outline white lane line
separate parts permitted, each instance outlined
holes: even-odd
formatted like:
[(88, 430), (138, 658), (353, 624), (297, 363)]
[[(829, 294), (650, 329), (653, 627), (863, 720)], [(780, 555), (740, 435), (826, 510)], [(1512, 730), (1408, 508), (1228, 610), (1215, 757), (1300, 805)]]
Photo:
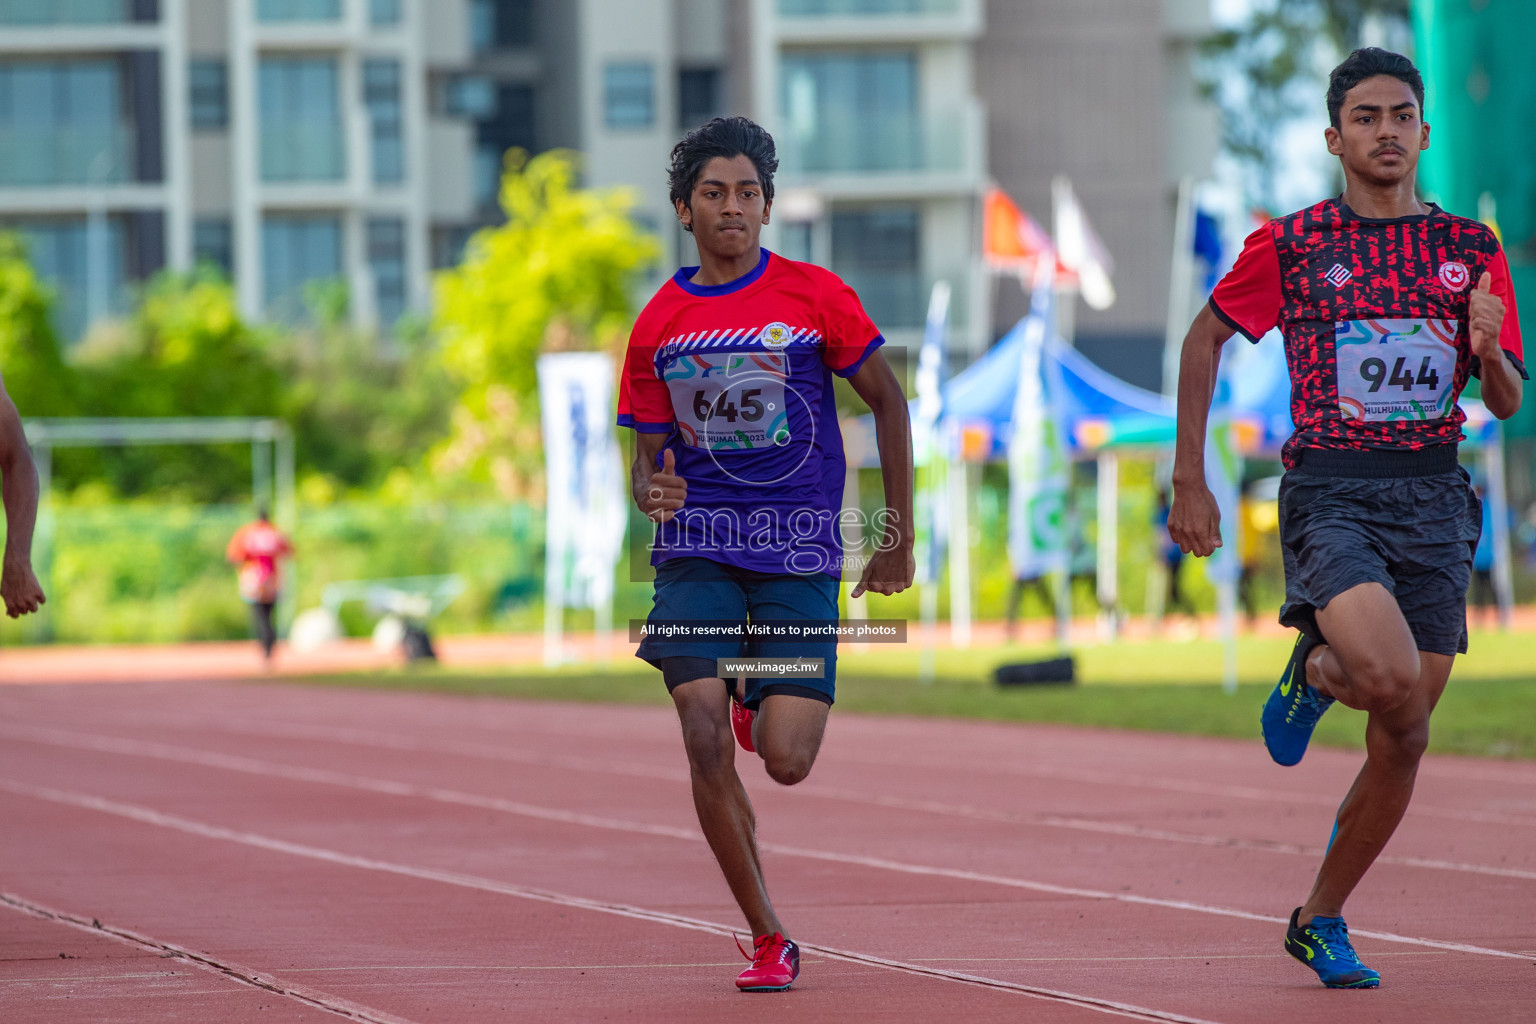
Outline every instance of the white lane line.
[(210, 954), (196, 951), (92, 919), (51, 908), (13, 894), (0, 892), (0, 905), (30, 916), (60, 924), (152, 952), (244, 985), (287, 998), (308, 1006), (363, 1024), (416, 1024), (413, 1021), (322, 992), (289, 984)]
[[(1323, 847), (1148, 828), (1144, 826), (1051, 815), (1032, 815), (823, 786), (815, 783), (803, 783), (794, 788), (795, 795), (996, 823), (1104, 834), (1217, 849), (1236, 849), (1316, 859), (1325, 854)], [(368, 733), (360, 730), (299, 726), (291, 728), (254, 729), (225, 727), (225, 731), (246, 735), (269, 736), (378, 747), (404, 752), (476, 757), (532, 766), (669, 781), (686, 785), (687, 772), (628, 762), (599, 760), (570, 755), (529, 755), (481, 744), (457, 743), (425, 744), (404, 736)], [(38, 726), (0, 726), (0, 735), (120, 753), (160, 756), (142, 747), (131, 749), (120, 744), (143, 744), (137, 741)], [(1383, 854), (1375, 863), (1535, 881), (1536, 871), (1430, 858)], [(183, 749), (167, 746), (163, 749), (177, 751)]]
[[(723, 936), (734, 936), (736, 931), (726, 925), (631, 905), (605, 902), (470, 875), (378, 860), (213, 825), (150, 809), (99, 797), (0, 779), (0, 789), (17, 795), (108, 814), (209, 839), (221, 840), (347, 867), (386, 873), (552, 904), (583, 909)], [(926, 966), (818, 944), (800, 943), (802, 949), (834, 959), (911, 974), (1012, 992), (1118, 1016), (1174, 1024), (1215, 1024), (1205, 1020), (1115, 1001)]]
[[(1146, 775), (1133, 776), (1086, 769), (1056, 768), (1038, 765), (1020, 766), (994, 763), (982, 764), (923, 759), (911, 757), (892, 758), (839, 754), (840, 759), (880, 767), (912, 767), (969, 773), (982, 772), (1122, 788), (1135, 788), (1261, 802), (1270, 806), (1287, 803), (1336, 808), (1340, 798), (1319, 794), (1314, 794)], [(1536, 818), (1442, 807), (1413, 805), (1414, 814), (1459, 821), (1520, 827), (1536, 827)]]
[[(431, 787), (266, 762), (250, 758), (190, 750), (161, 744), (104, 737), (88, 737), (92, 742), (62, 742), (58, 745), (195, 764), (248, 774), (362, 790), (400, 798), (419, 799), (494, 811), (564, 824), (695, 842), (705, 841), (698, 830), (614, 818)], [(1271, 923), (1287, 923), (1287, 918), (1201, 903), (1059, 885), (1011, 877), (760, 841), (759, 850), (789, 856), (843, 865), (854, 864), (875, 869), (922, 876), (940, 877), (1062, 896), (1112, 901)], [(1353, 935), (1438, 949), (1516, 959), (1527, 959), (1519, 954), (1479, 946), (1356, 929)], [(0, 726), (0, 734), (15, 731)]]
[[(131, 712), (118, 717), (158, 724), (181, 721), (197, 728), (214, 728), (238, 734), (312, 740), (433, 753), (446, 753), (526, 764), (549, 765), (585, 771), (615, 771), (642, 777), (687, 780), (686, 773), (639, 762), (601, 760), (567, 755), (518, 755), (499, 745), (469, 741), (423, 742), (413, 737), (339, 726), (248, 720), (239, 724), (198, 715)], [(1280, 803), (1336, 808), (1339, 799), (1326, 795), (1144, 775), (1132, 776), (1099, 771), (1036, 765), (1019, 765), (994, 762), (960, 763), (943, 759), (926, 759), (905, 753), (899, 759), (838, 753), (839, 761), (876, 766), (1002, 774), (1122, 788), (1138, 788), (1258, 802), (1271, 806)], [(1414, 804), (1413, 815), (1493, 825), (1536, 828), (1536, 817)]]

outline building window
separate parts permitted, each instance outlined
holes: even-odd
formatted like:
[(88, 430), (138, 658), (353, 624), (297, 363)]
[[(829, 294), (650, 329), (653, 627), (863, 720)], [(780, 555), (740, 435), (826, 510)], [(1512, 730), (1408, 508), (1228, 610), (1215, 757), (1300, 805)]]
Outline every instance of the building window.
[(481, 206), (490, 206), (496, 201), (506, 150), (520, 148), (532, 153), (536, 148), (535, 116), (536, 96), (534, 88), (526, 85), (502, 84), (496, 89), (493, 115), (478, 122), (475, 167), (476, 199)]
[(262, 227), (262, 264), (265, 308), (269, 317), (290, 322), (305, 319), (310, 305), (308, 293), (314, 286), (337, 282), (342, 276), (342, 247), (340, 218), (333, 215), (274, 215), (264, 217)]
[(405, 229), (403, 220), (397, 217), (377, 217), (369, 219), (367, 226), (368, 259), (374, 285), (375, 307), (380, 328), (391, 328), (406, 308), (407, 302), (405, 251)]
[(133, 132), (125, 115), (126, 99), (122, 65), (117, 60), (92, 58), (76, 60), (21, 60), (0, 62), (0, 186), (15, 186), (102, 183), (128, 181), (133, 175)]
[(447, 81), (443, 91), (443, 113), (449, 116), (479, 119), (491, 119), (497, 114), (497, 95), (495, 82), (488, 77), (477, 75), (457, 75)]
[(783, 110), (786, 130), (782, 132), (785, 164), (796, 172), (914, 171), (923, 165), (922, 124), (919, 114), (919, 61), (914, 51), (810, 51), (786, 54), (783, 60)]
[(401, 0), (369, 0), (369, 15), (371, 24), (378, 27), (385, 27), (398, 25), (401, 20)]
[(193, 227), (193, 249), (194, 261), (199, 264), (210, 264), (216, 267), (227, 277), (232, 277), (233, 265), (232, 228), (230, 220), (226, 218), (202, 218), (195, 221)]
[(721, 108), (721, 70), (716, 67), (683, 69), (679, 73), (678, 91), (679, 113), (679, 126), (684, 130), (690, 130), (719, 115)]
[(534, 42), (534, 0), (472, 0), (471, 13), (471, 44), (474, 51), (481, 52), (497, 49), (530, 47)]
[(337, 61), (332, 57), (265, 57), (259, 66), (259, 100), (261, 123), (261, 180), (269, 182), (309, 181), (339, 181), (345, 177), (344, 128), (339, 109)]
[(432, 265), (434, 269), (444, 269), (457, 266), (463, 259), (470, 239), (474, 232), (474, 228), (461, 226), (442, 228), (434, 228), (432, 234)]
[(190, 68), (190, 110), (192, 127), (196, 130), (218, 130), (227, 127), (228, 112), (227, 64), (222, 60), (192, 60)]
[(127, 231), (122, 217), (111, 216), (98, 223), (95, 232), (85, 217), (35, 218), (8, 223), (5, 227), (17, 230), (26, 242), (29, 260), (39, 278), (53, 289), (57, 297), (53, 310), (53, 324), (61, 339), (70, 344), (82, 339), (94, 317), (123, 312), (127, 308), (126, 269)]
[(149, 10), (147, 18), (135, 8), (146, 6), (141, 2), (132, 4), (125, 0), (0, 0), (0, 24), (13, 25), (27, 25), (114, 24), (135, 21), (155, 21), (155, 11)]
[(832, 269), (855, 290), (872, 319), (883, 329), (919, 326), (923, 321), (926, 298), (921, 267), (921, 210), (914, 204), (886, 204), (866, 207), (834, 208), (831, 218), (832, 244)]
[(341, 0), (257, 0), (256, 11), (258, 21), (267, 22), (310, 21), (334, 21), (340, 18)]
[(650, 62), (613, 62), (604, 68), (604, 99), (605, 121), (609, 128), (631, 129), (652, 127), (654, 120), (654, 70)]
[(371, 127), (371, 149), (373, 178), (376, 183), (398, 183), (404, 179), (404, 157), (401, 100), (401, 79), (400, 62), (390, 58), (369, 58), (363, 63), (363, 92)]

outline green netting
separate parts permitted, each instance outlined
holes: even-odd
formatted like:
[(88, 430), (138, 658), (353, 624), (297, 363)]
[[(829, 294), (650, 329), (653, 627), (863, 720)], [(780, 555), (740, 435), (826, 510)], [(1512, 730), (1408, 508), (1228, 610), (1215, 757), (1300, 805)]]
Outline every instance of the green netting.
[[(1526, 128), (1527, 112), (1536, 107), (1536, 62), (1532, 56), (1536, 18), (1536, 0), (1413, 0), (1416, 59), (1426, 81), (1426, 118), (1431, 126), (1431, 144), (1420, 163), (1421, 186), (1450, 212), (1477, 217), (1480, 197), (1487, 194), (1495, 200), (1499, 226), (1521, 304), (1522, 333), (1527, 340), (1536, 337), (1536, 144)], [(1520, 414), (1508, 426), (1514, 434), (1536, 435), (1536, 403), (1527, 399)]]

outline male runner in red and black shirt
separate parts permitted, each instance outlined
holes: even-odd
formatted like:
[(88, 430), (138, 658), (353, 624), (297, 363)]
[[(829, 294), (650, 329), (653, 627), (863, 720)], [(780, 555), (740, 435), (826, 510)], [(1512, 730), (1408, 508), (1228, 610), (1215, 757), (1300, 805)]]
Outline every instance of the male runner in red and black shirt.
[(1467, 651), (1465, 597), (1481, 521), (1479, 503), (1456, 459), (1464, 415), (1455, 402), (1471, 374), (1481, 377), (1483, 402), (1501, 420), (1517, 412), (1526, 375), (1508, 266), (1493, 231), (1416, 198), (1417, 153), (1429, 146), (1429, 125), (1422, 120), (1423, 84), (1410, 60), (1372, 47), (1353, 52), (1331, 75), (1327, 99), (1331, 125), (1325, 132), (1329, 152), (1340, 158), (1346, 182), (1343, 194), (1256, 230), (1185, 338), (1181, 362), (1174, 503), (1168, 530), (1185, 551), (1204, 556), (1220, 545), (1218, 506), (1204, 482), (1203, 444), (1220, 348), (1235, 330), (1254, 342), (1277, 324), (1283, 332), (1292, 384), (1293, 435), (1285, 446), (1280, 512), (1287, 594), (1280, 621), (1303, 633), (1261, 717), (1266, 746), (1278, 764), (1298, 763), (1320, 714), (1336, 700), (1368, 712), (1367, 761), (1338, 811), (1335, 832), (1311, 893), (1292, 916), (1284, 947), (1331, 987), (1377, 987), (1380, 974), (1360, 963), (1347, 938), (1342, 905), (1393, 833), (1409, 803), (1433, 708), (1446, 685), (1455, 655)]

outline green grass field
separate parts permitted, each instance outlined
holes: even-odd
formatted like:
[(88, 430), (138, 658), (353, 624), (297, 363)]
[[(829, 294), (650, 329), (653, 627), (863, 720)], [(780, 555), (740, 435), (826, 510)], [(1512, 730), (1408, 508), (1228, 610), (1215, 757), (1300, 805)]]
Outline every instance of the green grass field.
[[(1081, 686), (998, 688), (991, 683), (991, 672), (998, 663), (1050, 656), (1042, 648), (1002, 648), (940, 652), (933, 682), (918, 679), (919, 653), (910, 645), (873, 645), (861, 654), (845, 649), (839, 660), (838, 709), (853, 712), (990, 719), (1245, 738), (1258, 737), (1258, 712), (1292, 644), (1284, 638), (1245, 638), (1238, 643), (1238, 691), (1228, 695), (1218, 684), (1224, 652), (1217, 641), (1144, 641), (1085, 647), (1076, 652)], [(1431, 751), (1493, 757), (1536, 758), (1536, 636), (1474, 632), (1469, 656), (1460, 657), (1432, 727)], [(455, 670), (427, 667), (377, 673), (314, 677), (306, 682), (548, 699), (667, 705), (658, 673), (629, 657), (609, 664), (567, 666), (552, 670), (521, 667), (503, 672)], [(1365, 716), (1339, 705), (1320, 722), (1314, 741), (1338, 747), (1362, 748)]]

